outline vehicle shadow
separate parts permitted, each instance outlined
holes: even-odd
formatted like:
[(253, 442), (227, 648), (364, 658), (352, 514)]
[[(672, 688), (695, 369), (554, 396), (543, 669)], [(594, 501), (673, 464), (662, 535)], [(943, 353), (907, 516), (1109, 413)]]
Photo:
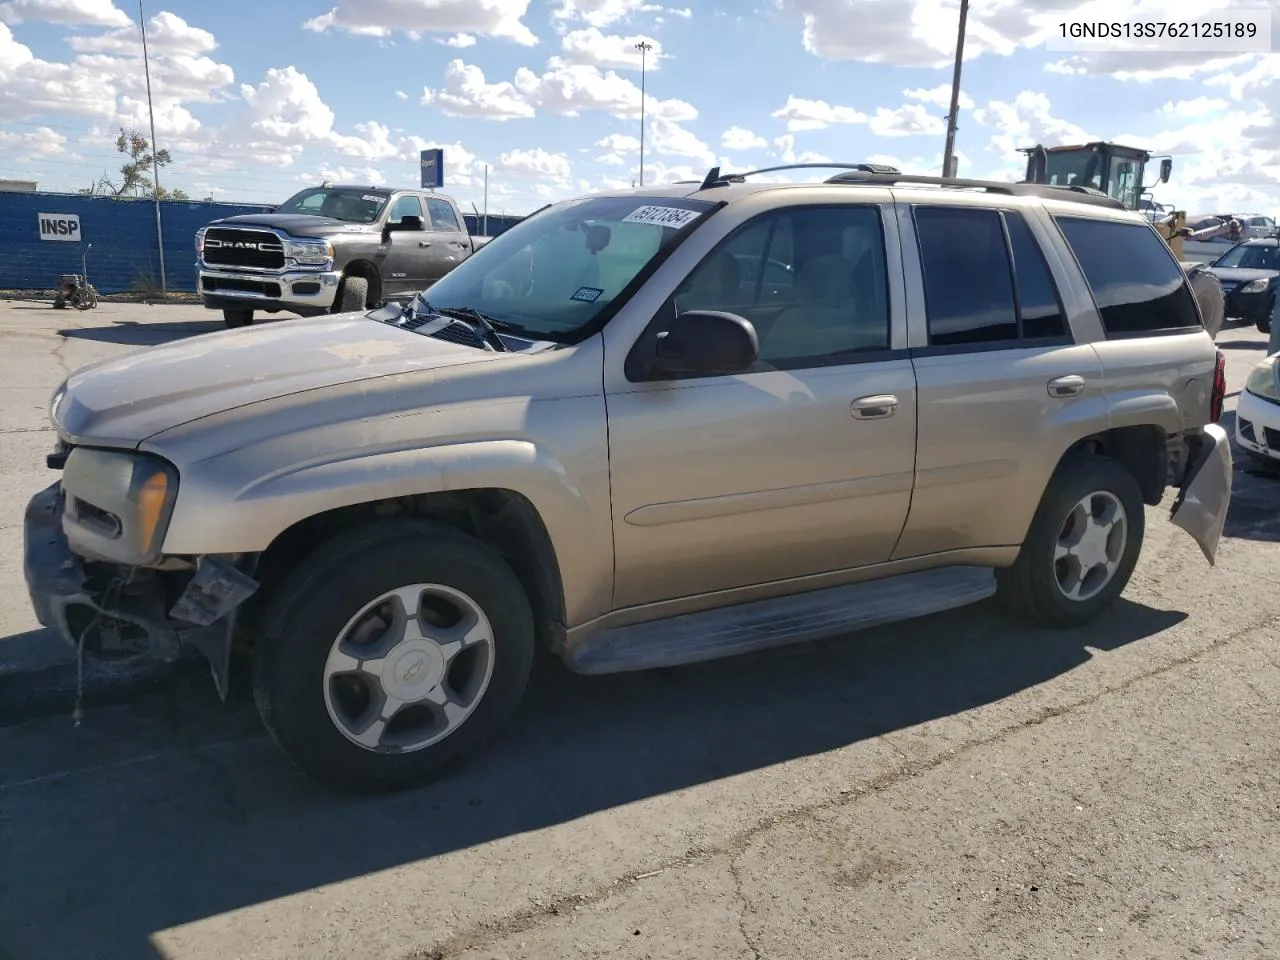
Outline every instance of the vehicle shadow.
[(99, 327), (72, 327), (57, 330), (57, 334), (62, 337), (131, 346), (154, 346), (189, 337), (225, 329), (225, 325), (220, 321), (197, 321), (142, 323), (122, 321)]
[(1243, 340), (1215, 341), (1215, 346), (1220, 349), (1233, 350), (1256, 350), (1265, 352), (1268, 345), (1268, 341), (1264, 339), (1258, 340)]
[[(1168, 629), (1187, 616), (1122, 600), (1104, 619), (1086, 628), (1058, 631), (1029, 628), (1006, 618), (993, 602), (843, 638), (675, 669), (598, 677), (575, 676), (549, 657), (542, 659), (523, 707), (503, 737), (468, 766), (433, 785), (388, 797), (362, 799), (332, 794), (295, 772), (258, 730), (241, 681), (230, 709), (215, 708), (207, 680), (176, 695), (153, 694), (122, 710), (135, 729), (167, 727), (174, 745), (162, 758), (102, 767), (86, 775), (0, 785), (0, 828), (10, 828), (0, 856), (0, 939), (17, 957), (72, 958), (161, 957), (150, 934), (270, 900), (575, 820), (593, 813), (846, 746), (1002, 700), (1075, 669), (1099, 651), (1113, 651)], [(223, 749), (176, 749), (195, 727), (207, 735), (240, 737)], [(25, 750), (73, 753), (76, 730)]]

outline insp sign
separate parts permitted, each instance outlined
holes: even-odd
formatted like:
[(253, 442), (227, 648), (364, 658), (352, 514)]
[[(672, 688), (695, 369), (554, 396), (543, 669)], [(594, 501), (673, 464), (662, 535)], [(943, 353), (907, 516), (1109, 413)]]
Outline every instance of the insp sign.
[(38, 213), (40, 240), (69, 241), (76, 242), (82, 240), (79, 216), (75, 214)]

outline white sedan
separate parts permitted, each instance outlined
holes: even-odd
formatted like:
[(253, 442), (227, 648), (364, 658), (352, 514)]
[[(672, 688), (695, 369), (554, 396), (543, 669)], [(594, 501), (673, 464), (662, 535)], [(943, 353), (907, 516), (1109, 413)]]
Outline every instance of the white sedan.
[(1280, 464), (1280, 353), (1265, 357), (1251, 372), (1240, 395), (1236, 413), (1235, 435), (1238, 444), (1250, 457), (1274, 464)]

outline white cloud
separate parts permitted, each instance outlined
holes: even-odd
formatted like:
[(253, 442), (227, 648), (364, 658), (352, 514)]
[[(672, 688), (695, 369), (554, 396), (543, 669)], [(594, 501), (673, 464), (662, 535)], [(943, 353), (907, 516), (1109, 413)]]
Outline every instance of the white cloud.
[(403, 101), (407, 100), (409, 95), (405, 91), (399, 90), (394, 91), (394, 96), (399, 100)]
[(560, 5), (553, 14), (555, 20), (581, 21), (595, 27), (604, 27), (621, 20), (628, 19), (638, 12), (662, 12), (663, 6), (656, 4), (648, 3), (643, 0), (561, 0)]
[[(168, 54), (196, 57), (213, 52), (218, 46), (214, 35), (208, 31), (191, 25), (179, 16), (167, 11), (161, 11), (148, 21), (147, 42), (149, 56)], [(66, 39), (73, 50), (83, 53), (107, 53), (141, 56), (141, 34), (136, 24), (131, 24), (99, 35), (71, 35)]]
[[(922, 88), (903, 90), (904, 97), (910, 100), (919, 100), (940, 107), (946, 112), (950, 107), (952, 89), (950, 83), (943, 83), (935, 87), (926, 89)], [(972, 109), (975, 105), (974, 100), (961, 89), (958, 101), (959, 109)]]
[(785, 106), (771, 113), (772, 117), (786, 120), (788, 132), (823, 129), (834, 124), (854, 124), (866, 122), (869, 118), (864, 114), (850, 107), (835, 106), (821, 100), (810, 100), (789, 96)]
[(1054, 116), (1051, 111), (1051, 103), (1045, 94), (1024, 89), (1010, 102), (990, 100), (985, 107), (974, 109), (974, 119), (978, 124), (996, 129), (986, 150), (999, 154), (1005, 161), (1014, 162), (1019, 156), (1018, 149), (1042, 144), (1049, 146), (1087, 142), (1101, 138), (1092, 135), (1079, 125)]
[(444, 45), (459, 49), (464, 49), (474, 46), (477, 42), (475, 37), (470, 34), (464, 33), (459, 33), (447, 38), (436, 41)]
[(353, 168), (323, 164), (312, 171), (299, 174), (296, 179), (304, 183), (313, 185), (325, 181), (335, 184), (355, 184), (363, 186), (384, 186), (388, 182), (385, 176), (379, 169), (371, 167)]
[(646, 147), (660, 155), (697, 161), (708, 167), (715, 163), (716, 157), (711, 148), (690, 131), (671, 121), (660, 118), (656, 118), (648, 123), (649, 132)]
[(596, 161), (607, 165), (618, 166), (623, 165), (629, 162), (629, 158), (638, 154), (640, 143), (639, 139), (633, 136), (615, 133), (595, 142), (595, 146), (601, 148), (605, 151), (603, 155), (596, 157)]
[[(637, 85), (612, 70), (604, 72), (593, 66), (568, 63), (554, 56), (549, 62), (547, 72), (541, 75), (521, 66), (515, 73), (514, 84), (528, 102), (539, 108), (567, 116), (576, 116), (587, 111), (607, 111), (619, 118), (632, 119), (640, 116), (641, 92)], [(647, 116), (678, 122), (686, 122), (696, 118), (699, 112), (690, 104), (679, 99), (659, 100), (648, 94), (645, 99), (645, 112)]]
[(563, 181), (569, 180), (571, 176), (571, 166), (569, 160), (562, 154), (550, 153), (541, 148), (536, 147), (531, 149), (516, 149), (500, 154), (497, 163), (497, 168), (502, 171), (527, 177)]
[(528, 0), (375, 0), (340, 0), (329, 12), (304, 22), (303, 26), (314, 31), (341, 30), (353, 35), (388, 37), (402, 31), (414, 39), (428, 33), (471, 34), (504, 39), (526, 46), (536, 46), (538, 39), (522, 20), (530, 6)]
[(820, 153), (812, 151), (804, 151), (797, 153), (795, 149), (795, 137), (791, 134), (785, 134), (774, 139), (773, 144), (780, 150), (780, 158), (784, 164), (809, 163), (821, 163), (830, 162), (830, 158)]
[(9, 0), (0, 4), (0, 20), (10, 23), (39, 22), (67, 25), (81, 25), (111, 27), (124, 27), (132, 23), (131, 18), (115, 6), (112, 0)]
[(1218, 113), (1229, 106), (1228, 101), (1218, 98), (1212, 98), (1201, 96), (1188, 100), (1170, 101), (1165, 103), (1159, 110), (1160, 114), (1182, 118), (1201, 118)]
[(36, 58), (28, 47), (16, 41), (9, 27), (0, 22), (0, 120), (15, 120), (50, 114), (68, 114), (95, 117), (114, 117), (116, 110), (116, 92), (114, 86), (68, 64), (51, 62)]
[(66, 137), (48, 127), (42, 126), (30, 131), (16, 132), (0, 130), (0, 146), (11, 151), (19, 160), (66, 154)]
[(594, 26), (566, 33), (562, 39), (562, 53), (564, 60), (570, 63), (625, 69), (640, 70), (641, 58), (637, 45), (643, 41), (653, 48), (645, 52), (645, 66), (648, 71), (659, 70), (661, 60), (665, 58), (661, 43), (654, 38), (639, 34), (628, 36), (604, 34)]
[(721, 140), (721, 145), (728, 150), (743, 151), (757, 149), (765, 149), (768, 145), (768, 141), (764, 138), (747, 129), (736, 126), (731, 126), (722, 133)]
[(946, 133), (946, 124), (943, 119), (931, 113), (922, 104), (915, 103), (904, 105), (894, 110), (879, 107), (869, 122), (870, 131), (878, 136), (893, 137), (920, 135), (941, 135)]
[(447, 116), (479, 118), (499, 121), (534, 117), (535, 110), (515, 84), (509, 81), (488, 83), (481, 68), (456, 59), (450, 62), (446, 68), (443, 86), (438, 90), (425, 89), (422, 102), (436, 104)]

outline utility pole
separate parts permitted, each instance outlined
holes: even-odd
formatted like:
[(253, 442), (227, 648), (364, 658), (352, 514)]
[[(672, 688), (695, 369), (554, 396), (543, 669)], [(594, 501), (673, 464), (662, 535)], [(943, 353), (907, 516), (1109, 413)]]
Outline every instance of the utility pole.
[(640, 125), (640, 148), (639, 181), (641, 187), (644, 183), (644, 150), (645, 128), (645, 88), (646, 58), (647, 52), (652, 49), (652, 45), (646, 41), (641, 41), (635, 44), (635, 49), (639, 50), (641, 55), (641, 92)]
[(963, 51), (969, 0), (960, 0), (960, 8), (958, 32), (948, 124), (944, 154), (942, 176), (947, 177), (955, 177), (955, 167), (954, 148), (958, 117)]
[(159, 166), (156, 156), (157, 150), (155, 127), (146, 36), (145, 15), (143, 4), (144, 0), (139, 0), (140, 25), (141, 31), (151, 136), (153, 195), (159, 256), (160, 275), (162, 295), (167, 295), (167, 280), (163, 247), (163, 230), (161, 220)]

